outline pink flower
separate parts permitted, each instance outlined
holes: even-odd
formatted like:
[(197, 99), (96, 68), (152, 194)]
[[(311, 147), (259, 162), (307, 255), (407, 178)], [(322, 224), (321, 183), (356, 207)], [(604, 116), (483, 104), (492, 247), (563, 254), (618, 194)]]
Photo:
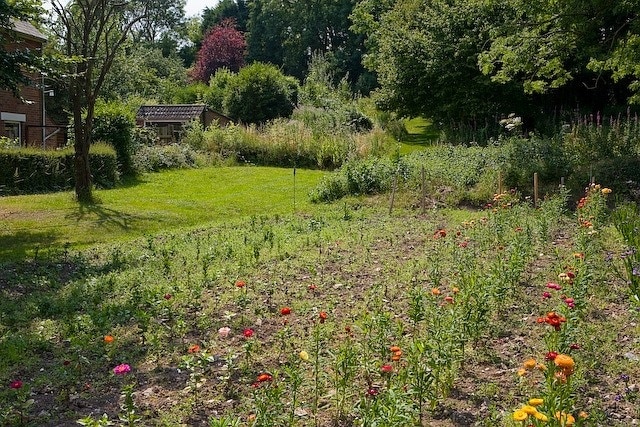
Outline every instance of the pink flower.
[(373, 397), (378, 395), (379, 393), (379, 389), (374, 387), (372, 387), (367, 390), (367, 395)]
[(557, 290), (561, 290), (561, 286), (555, 283), (551, 282), (550, 282), (546, 284), (546, 287), (552, 289)]
[(393, 366), (389, 364), (385, 364), (383, 365), (382, 365), (380, 370), (381, 370), (382, 373), (392, 373), (393, 371)]
[(246, 328), (243, 330), (243, 334), (245, 338), (249, 338), (253, 336), (254, 334), (254, 330), (250, 328)]
[(23, 382), (19, 380), (15, 380), (10, 382), (10, 388), (15, 389), (19, 389), (23, 387)]
[(227, 338), (231, 330), (229, 327), (221, 327), (218, 331), (219, 337), (221, 338)]
[(113, 370), (114, 374), (119, 375), (123, 375), (128, 373), (132, 370), (131, 369), (130, 365), (126, 364), (121, 364), (113, 368)]
[(280, 310), (280, 314), (283, 316), (289, 315), (291, 313), (291, 309), (288, 307), (284, 307)]
[(546, 299), (551, 298), (551, 294), (549, 292), (545, 291), (542, 295), (543, 299)]

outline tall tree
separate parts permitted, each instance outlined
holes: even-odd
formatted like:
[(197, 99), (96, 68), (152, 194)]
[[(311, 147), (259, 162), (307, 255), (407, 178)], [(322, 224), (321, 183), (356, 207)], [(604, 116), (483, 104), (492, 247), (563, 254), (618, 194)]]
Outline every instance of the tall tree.
[(208, 83), (211, 76), (219, 69), (226, 68), (236, 73), (244, 64), (244, 57), (246, 45), (243, 34), (235, 29), (235, 20), (228, 19), (212, 29), (206, 36), (198, 53), (196, 63), (192, 71), (192, 77), (200, 82)]
[(147, 16), (148, 0), (71, 0), (67, 2), (62, 0), (52, 0), (52, 8), (56, 21), (52, 28), (61, 42), (61, 48), (66, 57), (73, 60), (69, 75), (68, 86), (73, 117), (75, 184), (75, 192), (79, 202), (89, 202), (93, 201), (91, 173), (89, 163), (89, 148), (92, 141), (92, 129), (96, 102), (109, 71), (121, 47), (127, 40), (133, 26)]
[(185, 23), (185, 10), (186, 0), (147, 0), (148, 4), (147, 9), (147, 14), (133, 25), (131, 31), (134, 42), (146, 42), (150, 44), (160, 41), (161, 38), (170, 34), (175, 37), (178, 31)]
[(236, 28), (242, 32), (247, 32), (248, 9), (246, 0), (221, 0), (212, 8), (207, 7), (203, 10), (201, 27), (203, 35), (226, 19), (235, 19), (236, 23)]

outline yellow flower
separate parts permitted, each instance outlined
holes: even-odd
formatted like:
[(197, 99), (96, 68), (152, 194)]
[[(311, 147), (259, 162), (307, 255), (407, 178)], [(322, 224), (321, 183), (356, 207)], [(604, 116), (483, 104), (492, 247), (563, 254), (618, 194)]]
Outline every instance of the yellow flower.
[(519, 368), (517, 371), (517, 375), (520, 376), (524, 376), (526, 373), (527, 372), (526, 369), (522, 368)]
[(527, 419), (528, 418), (528, 414), (522, 410), (520, 408), (513, 413), (513, 419), (516, 421), (523, 421)]
[(301, 359), (306, 362), (309, 361), (310, 357), (307, 351), (303, 350), (299, 353), (300, 360)]
[(578, 414), (579, 418), (584, 419), (588, 418), (588, 413), (584, 411), (582, 411)]
[(539, 406), (543, 404), (544, 403), (543, 399), (539, 398), (531, 398), (528, 403), (532, 406)]
[(528, 370), (532, 369), (536, 367), (536, 363), (535, 359), (527, 359), (523, 364), (524, 368), (525, 368)]
[(540, 364), (536, 365), (536, 368), (540, 371), (544, 372), (547, 371), (547, 366), (543, 364)]
[(538, 420), (545, 422), (549, 421), (548, 420), (548, 418), (545, 414), (538, 412), (536, 412), (534, 415), (534, 417)]
[(602, 194), (606, 195), (611, 193), (613, 191), (609, 188), (603, 188), (601, 191)]
[(537, 413), (537, 409), (533, 406), (528, 405), (524, 405), (521, 409), (521, 410), (529, 415), (534, 415)]
[(575, 418), (570, 414), (568, 414), (563, 412), (557, 411), (555, 415), (555, 418), (559, 420), (563, 426), (573, 426), (575, 423)]

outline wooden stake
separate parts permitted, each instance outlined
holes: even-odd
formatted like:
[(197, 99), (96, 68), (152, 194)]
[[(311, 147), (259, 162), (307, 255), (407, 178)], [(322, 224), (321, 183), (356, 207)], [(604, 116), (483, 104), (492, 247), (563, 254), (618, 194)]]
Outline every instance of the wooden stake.
[(533, 182), (534, 180), (534, 208), (537, 208), (538, 206), (538, 172), (534, 173)]
[(421, 171), (421, 186), (422, 190), (421, 205), (421, 211), (422, 215), (424, 215), (426, 211), (426, 177), (425, 170), (424, 166), (422, 166)]
[(391, 214), (393, 209), (395, 196), (397, 184), (397, 172), (394, 177), (393, 185), (392, 189), (391, 202), (390, 200), (389, 214)]

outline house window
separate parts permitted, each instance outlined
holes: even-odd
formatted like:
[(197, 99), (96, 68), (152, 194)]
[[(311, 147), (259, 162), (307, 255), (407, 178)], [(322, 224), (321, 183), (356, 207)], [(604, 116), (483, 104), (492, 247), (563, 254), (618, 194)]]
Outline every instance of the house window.
[(22, 140), (22, 127), (20, 122), (16, 122), (6, 121), (4, 125), (4, 136), (5, 136), (11, 139), (16, 139), (21, 142)]

